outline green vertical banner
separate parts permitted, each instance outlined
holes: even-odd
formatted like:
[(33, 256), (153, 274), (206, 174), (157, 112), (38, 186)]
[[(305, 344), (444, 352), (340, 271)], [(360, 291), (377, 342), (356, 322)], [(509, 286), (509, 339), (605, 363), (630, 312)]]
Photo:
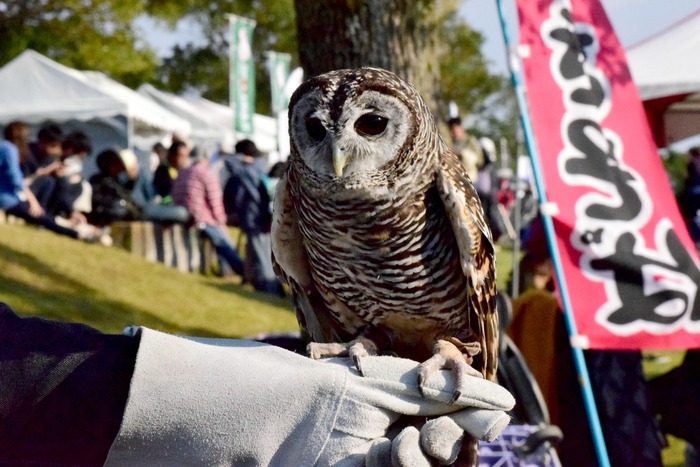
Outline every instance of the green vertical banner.
[(267, 52), (267, 63), (270, 76), (271, 90), (271, 107), (273, 115), (276, 115), (280, 112), (285, 111), (288, 105), (287, 98), (284, 92), (285, 85), (288, 78), (291, 59), (290, 54), (274, 52)]
[(229, 15), (231, 37), (230, 46), (230, 71), (229, 75), (230, 97), (230, 103), (234, 112), (234, 131), (249, 137), (253, 135), (254, 129), (255, 97), (255, 66), (253, 58), (252, 47), (253, 30), (256, 24), (253, 20), (233, 15)]

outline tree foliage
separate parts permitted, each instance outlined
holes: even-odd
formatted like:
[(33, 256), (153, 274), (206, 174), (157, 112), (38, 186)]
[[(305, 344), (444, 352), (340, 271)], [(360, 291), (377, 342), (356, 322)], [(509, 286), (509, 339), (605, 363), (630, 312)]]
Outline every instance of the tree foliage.
[(175, 2), (171, 0), (150, 0), (147, 8), (150, 13), (173, 25), (179, 18), (186, 17), (197, 23), (203, 32), (206, 39), (205, 45), (188, 44), (175, 47), (172, 55), (164, 60), (158, 71), (159, 81), (163, 88), (177, 93), (195, 90), (205, 97), (218, 102), (227, 103), (229, 98), (228, 76), (229, 52), (229, 13), (253, 19), (257, 23), (253, 33), (254, 53), (256, 68), (257, 110), (260, 114), (269, 112), (270, 102), (270, 92), (265, 53), (271, 51), (290, 53), (294, 63), (298, 63), (295, 22), (293, 0), (215, 0), (211, 1), (193, 0), (186, 2)]
[(25, 50), (30, 48), (70, 67), (103, 71), (127, 85), (134, 86), (155, 76), (157, 62), (153, 51), (141, 45), (133, 30), (132, 22), (144, 7), (143, 0), (23, 0), (0, 2), (0, 64), (4, 64)]
[[(463, 115), (480, 116), (477, 132), (497, 138), (502, 134), (514, 135), (513, 99), (509, 83), (501, 77), (492, 75), (479, 49), (484, 38), (471, 28), (455, 13), (459, 0), (394, 0), (390, 2), (374, 2), (367, 0), (295, 0), (302, 13), (298, 21), (293, 0), (39, 0), (0, 1), (0, 66), (4, 64), (29, 47), (69, 67), (102, 71), (133, 89), (145, 81), (175, 93), (193, 91), (217, 102), (228, 103), (228, 13), (244, 16), (257, 21), (253, 39), (256, 65), (257, 112), (269, 112), (269, 86), (265, 52), (271, 50), (292, 54), (292, 67), (304, 62), (311, 75), (321, 68), (336, 64), (316, 62), (312, 57), (327, 47), (335, 47), (335, 58), (345, 66), (374, 65), (390, 68), (414, 82), (428, 99), (443, 103), (455, 100)], [(159, 62), (153, 51), (140, 38), (133, 21), (141, 15), (147, 15), (173, 26), (182, 19), (195, 22), (205, 36), (205, 43), (185, 43), (174, 47), (171, 54)], [(414, 36), (407, 42), (370, 43), (373, 28), (384, 27), (378, 7), (387, 15), (397, 8), (405, 10), (402, 17), (403, 24), (385, 23), (396, 32), (407, 31)], [(312, 29), (313, 11), (320, 5), (346, 16), (346, 29), (355, 36), (344, 43), (338, 30), (318, 25)], [(416, 70), (422, 70), (427, 77), (428, 92)], [(436, 106), (439, 118), (445, 118), (444, 105)], [(359, 61), (356, 51), (364, 47), (366, 52)], [(297, 25), (304, 35), (297, 40)], [(421, 56), (419, 48), (429, 53)]]
[(500, 89), (501, 85), (500, 80), (489, 72), (486, 60), (479, 50), (484, 40), (482, 35), (468, 26), (464, 21), (453, 12), (446, 20), (440, 31), (439, 52), (443, 95), (446, 101), (455, 101), (465, 114), (473, 113), (484, 102), (487, 97)]

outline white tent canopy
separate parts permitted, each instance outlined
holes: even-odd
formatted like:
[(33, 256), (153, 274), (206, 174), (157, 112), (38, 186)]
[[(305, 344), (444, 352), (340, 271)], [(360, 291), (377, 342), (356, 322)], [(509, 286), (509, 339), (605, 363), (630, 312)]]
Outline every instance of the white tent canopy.
[(228, 127), (224, 123), (216, 121), (208, 115), (204, 114), (198, 109), (188, 100), (183, 97), (177, 95), (162, 91), (149, 84), (143, 84), (137, 90), (138, 93), (148, 99), (168, 109), (190, 123), (191, 127), (191, 131), (188, 136), (197, 144), (217, 143), (225, 139), (228, 133), (229, 139), (233, 140), (232, 131), (232, 126)]
[(700, 9), (694, 13), (663, 31), (628, 47), (626, 51), (628, 64), (634, 80), (639, 90), (656, 141), (659, 146), (665, 146), (700, 134), (700, 61), (695, 59), (700, 46)]
[[(190, 122), (192, 129), (189, 137), (197, 144), (202, 144), (214, 150), (219, 144), (232, 144), (237, 140), (245, 138), (242, 134), (233, 134), (233, 111), (230, 107), (216, 103), (201, 97), (190, 96), (184, 97), (160, 90), (149, 84), (143, 84), (137, 91)], [(254, 133), (251, 138), (262, 151), (271, 152), (277, 150), (277, 124), (274, 118), (255, 113), (254, 118)]]
[[(37, 124), (49, 120), (56, 122), (69, 129), (80, 128), (87, 131), (96, 148), (106, 145), (106, 141), (95, 141), (95, 133), (106, 139), (109, 132), (116, 140), (110, 143), (133, 147), (139, 137), (144, 138), (176, 132), (189, 133), (191, 127), (190, 123), (167, 110), (144, 98), (136, 92), (98, 72), (83, 72), (66, 67), (32, 50), (27, 50), (0, 69), (0, 124), (5, 124), (13, 120), (21, 120), (31, 124)], [(88, 127), (93, 125), (104, 130), (91, 134)]]
[(700, 48), (700, 9), (693, 14), (663, 31), (644, 40), (628, 47), (626, 53), (628, 61), (634, 80), (638, 87), (643, 100), (647, 100), (667, 96), (700, 92), (700, 60), (695, 59)]

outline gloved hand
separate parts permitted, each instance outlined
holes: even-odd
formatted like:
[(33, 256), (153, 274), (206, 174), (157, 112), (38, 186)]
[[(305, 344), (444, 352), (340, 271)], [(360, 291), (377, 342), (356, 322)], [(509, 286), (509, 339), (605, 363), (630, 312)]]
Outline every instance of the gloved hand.
[[(422, 398), (417, 387), (417, 362), (391, 357), (368, 357), (363, 360), (364, 377), (359, 375), (349, 359), (314, 360), (268, 345), (242, 340), (206, 339), (190, 340), (141, 328), (141, 341), (122, 426), (108, 457), (106, 465), (332, 465), (360, 466), (365, 464), (386, 465), (388, 451), (396, 465), (416, 465), (419, 453), (427, 463), (426, 454), (441, 456), (459, 446), (463, 428), (478, 437), (494, 438), (507, 424), (508, 418), (504, 411), (514, 406), (512, 396), (498, 385), (474, 377), (469, 391), (450, 406), (453, 382), (448, 372), (442, 371), (429, 379)], [(401, 415), (432, 417), (450, 414), (427, 423), (420, 432), (410, 427), (392, 440), (386, 438), (387, 431)]]
[[(504, 411), (512, 408), (514, 404), (512, 397), (505, 389), (486, 380), (470, 377), (469, 391), (463, 394), (452, 407), (448, 404), (453, 394), (454, 384), (450, 372), (442, 371), (430, 380), (424, 389), (425, 399), (419, 397), (420, 414), (404, 407), (389, 406), (394, 413), (401, 414), (434, 416), (452, 412), (447, 415), (429, 420), (419, 430), (412, 426), (405, 428), (393, 439), (381, 438), (373, 440), (366, 458), (366, 465), (376, 467), (390, 465), (414, 466), (431, 465), (431, 461), (437, 461), (441, 464), (450, 464), (455, 461), (460, 450), (465, 431), (475, 438), (491, 441), (508, 425), (510, 418)], [(402, 390), (396, 394), (402, 402), (410, 401), (417, 395), (417, 362), (389, 357), (365, 357), (362, 363), (364, 377), (388, 383), (396, 381), (403, 385)], [(377, 407), (387, 407), (385, 403), (377, 401)], [(346, 360), (344, 365), (351, 365)]]

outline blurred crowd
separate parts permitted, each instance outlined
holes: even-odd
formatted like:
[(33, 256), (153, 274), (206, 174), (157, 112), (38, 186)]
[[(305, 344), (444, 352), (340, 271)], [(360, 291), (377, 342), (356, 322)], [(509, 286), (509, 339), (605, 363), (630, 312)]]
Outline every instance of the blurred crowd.
[[(84, 132), (76, 131), (65, 134), (57, 124), (43, 124), (32, 141), (30, 125), (16, 120), (4, 128), (4, 139), (0, 144), (0, 210), (62, 235), (111, 246), (110, 224), (120, 221), (150, 221), (168, 224), (177, 223), (196, 228), (213, 246), (222, 265), (252, 284), (256, 290), (283, 296), (283, 290), (272, 269), (270, 236), (272, 199), (275, 181), (281, 174), (281, 163), (265, 172), (263, 154), (250, 139), (241, 140), (233, 148), (223, 144), (211, 155), (193, 145), (184, 137), (173, 133), (169, 146), (156, 142), (148, 163), (141, 163), (135, 153), (127, 148), (110, 147), (95, 155), (96, 173), (86, 177), (84, 163), (93, 151), (92, 141)], [(231, 226), (237, 226), (246, 237), (246, 252), (241, 256), (228, 231)]]

